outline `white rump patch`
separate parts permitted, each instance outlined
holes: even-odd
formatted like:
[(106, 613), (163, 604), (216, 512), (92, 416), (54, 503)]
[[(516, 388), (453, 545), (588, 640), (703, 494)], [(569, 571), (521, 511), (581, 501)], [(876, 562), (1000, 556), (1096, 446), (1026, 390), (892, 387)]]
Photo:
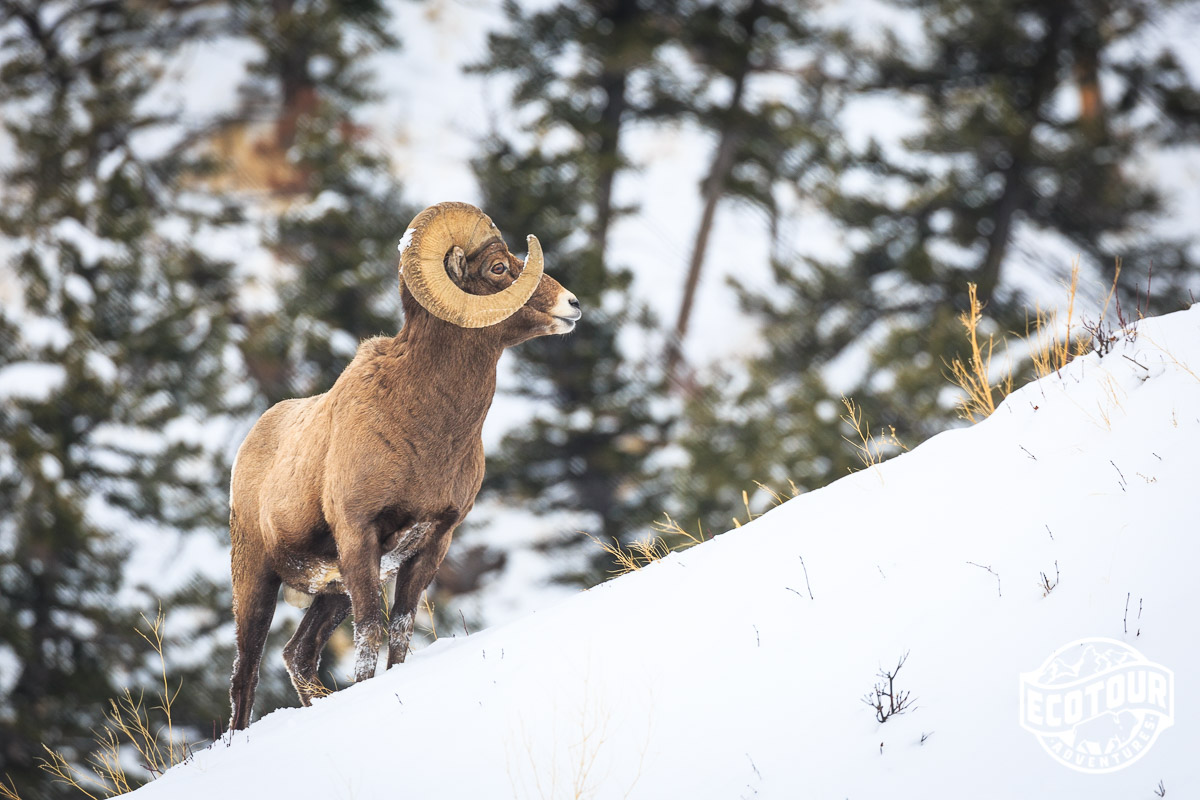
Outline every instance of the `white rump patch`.
[(294, 607), (303, 609), (311, 606), (315, 598), (313, 594), (301, 591), (285, 584), (283, 587), (283, 598), (286, 603)]

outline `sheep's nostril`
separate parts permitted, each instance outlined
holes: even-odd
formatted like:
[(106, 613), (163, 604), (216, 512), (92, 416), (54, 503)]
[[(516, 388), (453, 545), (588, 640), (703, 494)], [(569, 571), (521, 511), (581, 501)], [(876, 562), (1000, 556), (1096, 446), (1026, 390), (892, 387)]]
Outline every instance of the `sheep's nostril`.
[[(550, 313), (562, 320), (573, 323), (582, 317), (581, 305), (577, 297), (573, 293), (565, 292), (559, 295), (555, 307)], [(564, 300), (569, 309), (563, 308)]]

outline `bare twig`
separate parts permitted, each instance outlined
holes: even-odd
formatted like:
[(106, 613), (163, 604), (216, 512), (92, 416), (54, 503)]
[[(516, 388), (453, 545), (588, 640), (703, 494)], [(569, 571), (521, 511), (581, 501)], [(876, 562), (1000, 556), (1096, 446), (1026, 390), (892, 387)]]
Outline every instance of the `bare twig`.
[(972, 565), (985, 570), (990, 573), (996, 578), (997, 582), (998, 596), (1002, 597), (1000, 578), (1000, 576), (989, 566), (982, 565), (974, 562), (968, 561), (967, 564)]
[(1115, 464), (1110, 458), (1110, 463), (1118, 473), (1120, 477), (1120, 484), (1119, 484), (1124, 492), (1127, 484), (1122, 472)]
[(1043, 595), (1048, 596), (1059, 583), (1060, 579), (1059, 574), (1059, 569), (1057, 560), (1054, 561), (1056, 577), (1053, 583), (1050, 582), (1046, 573), (1041, 571), (1041, 583), (1040, 585), (1043, 590)]
[(1123, 357), (1140, 367), (1148, 372), (1149, 368), (1137, 361), (1133, 358), (1126, 354), (1122, 354), (1122, 358)]
[(806, 587), (807, 587), (810, 599), (815, 600), (811, 588), (807, 571), (804, 560), (802, 556), (799, 557), (806, 581)]

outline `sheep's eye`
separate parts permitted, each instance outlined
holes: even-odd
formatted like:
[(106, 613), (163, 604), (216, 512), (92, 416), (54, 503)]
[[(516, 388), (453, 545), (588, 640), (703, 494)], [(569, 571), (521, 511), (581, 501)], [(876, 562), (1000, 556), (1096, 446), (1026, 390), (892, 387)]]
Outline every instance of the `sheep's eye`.
[(499, 275), (503, 274), (507, 270), (507, 266), (502, 263), (498, 262), (492, 266), (491, 269), (492, 274)]

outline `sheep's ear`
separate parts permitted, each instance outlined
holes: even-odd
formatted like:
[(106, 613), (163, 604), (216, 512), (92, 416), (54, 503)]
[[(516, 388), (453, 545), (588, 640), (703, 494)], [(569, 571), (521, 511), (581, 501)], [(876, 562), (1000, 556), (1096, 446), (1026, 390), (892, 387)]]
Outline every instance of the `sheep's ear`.
[(463, 280), (467, 266), (467, 261), (464, 249), (455, 244), (446, 255), (445, 265), (448, 273), (455, 282), (459, 283)]

